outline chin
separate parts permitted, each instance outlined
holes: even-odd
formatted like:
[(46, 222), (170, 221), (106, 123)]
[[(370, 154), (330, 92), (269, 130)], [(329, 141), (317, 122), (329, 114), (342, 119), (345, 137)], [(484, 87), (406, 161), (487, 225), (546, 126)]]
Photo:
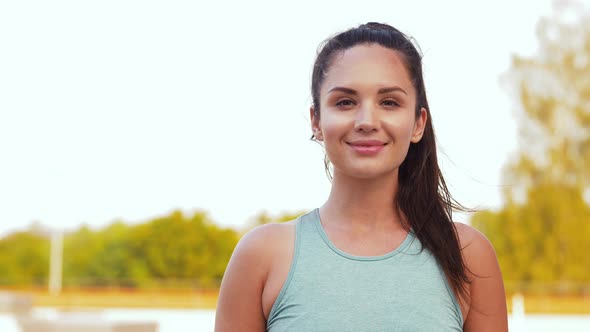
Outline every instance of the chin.
[(337, 172), (347, 177), (359, 179), (368, 180), (383, 178), (393, 176), (396, 174), (396, 169), (386, 168), (388, 169), (373, 167), (357, 167), (353, 168), (341, 169)]

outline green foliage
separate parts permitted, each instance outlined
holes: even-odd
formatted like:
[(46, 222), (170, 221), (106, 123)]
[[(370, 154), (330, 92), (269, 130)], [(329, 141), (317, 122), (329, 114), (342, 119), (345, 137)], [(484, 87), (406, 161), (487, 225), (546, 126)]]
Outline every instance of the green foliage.
[[(189, 288), (204, 288), (219, 287), (228, 262), (240, 236), (238, 232), (232, 229), (220, 228), (210, 220), (204, 212), (196, 212), (188, 217), (178, 210), (168, 215), (131, 226), (119, 220), (100, 230), (93, 230), (85, 225), (64, 236), (63, 253), (63, 286), (68, 287), (115, 287), (148, 288), (156, 287)], [(0, 285), (19, 286), (46, 286), (48, 280), (50, 243), (49, 236), (36, 228), (29, 231), (11, 234), (0, 240)], [(256, 225), (269, 222), (282, 222), (293, 219), (303, 213), (291, 214), (287, 213), (273, 217), (263, 213), (254, 218)]]
[[(64, 237), (63, 282), (65, 287), (133, 287), (137, 288), (156, 287), (218, 287), (230, 257), (238, 240), (238, 233), (233, 230), (220, 228), (207, 218), (206, 214), (201, 212), (186, 216), (178, 212), (137, 225), (128, 225), (122, 222), (116, 222), (101, 230), (94, 231), (84, 226)], [(49, 260), (49, 240), (47, 236), (29, 231), (10, 235), (0, 240), (0, 284), (17, 286), (46, 285), (48, 280)]]
[(0, 283), (13, 286), (24, 284), (31, 285), (45, 285), (48, 279), (49, 253), (49, 241), (42, 236), (27, 232), (18, 232), (10, 235), (4, 238), (0, 242)]
[(519, 112), (520, 150), (516, 159), (508, 164), (504, 173), (508, 186), (504, 193), (506, 204), (500, 211), (479, 211), (471, 219), (472, 224), (484, 232), (495, 246), (508, 290), (529, 292), (554, 291), (565, 293), (590, 292), (590, 205), (583, 197), (590, 187), (590, 59), (590, 17), (582, 17), (575, 23), (563, 23), (557, 18), (542, 20), (539, 25), (540, 52), (534, 58), (515, 58), (508, 77), (519, 99)]
[(581, 291), (590, 280), (590, 258), (588, 254), (590, 234), (590, 209), (577, 188), (559, 184), (553, 184), (530, 188), (524, 204), (510, 202), (499, 212), (483, 211), (476, 213), (471, 220), (472, 224), (486, 234), (494, 244), (505, 280), (511, 282), (518, 281), (517, 290), (526, 291), (526, 285), (542, 284), (541, 285), (573, 284), (580, 289), (570, 289)]

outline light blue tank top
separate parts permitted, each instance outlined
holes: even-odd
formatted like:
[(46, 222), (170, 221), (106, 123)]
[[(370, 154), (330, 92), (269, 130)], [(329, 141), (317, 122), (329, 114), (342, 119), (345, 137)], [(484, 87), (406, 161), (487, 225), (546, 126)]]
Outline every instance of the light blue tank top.
[(320, 222), (319, 211), (315, 209), (297, 219), (294, 254), (288, 276), (272, 308), (267, 321), (267, 332), (296, 331), (462, 331), (463, 320), (459, 305), (445, 278), (444, 273), (428, 249), (421, 250), (421, 243), (411, 232), (397, 249), (380, 256), (356, 256), (345, 253), (334, 246), (327, 236)]

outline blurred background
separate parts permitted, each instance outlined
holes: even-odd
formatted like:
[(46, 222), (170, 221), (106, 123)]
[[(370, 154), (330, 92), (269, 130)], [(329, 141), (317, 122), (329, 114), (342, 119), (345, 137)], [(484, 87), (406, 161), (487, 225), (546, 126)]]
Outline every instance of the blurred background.
[(512, 330), (590, 330), (590, 2), (573, 0), (487, 1), (304, 1), (283, 3), (276, 1), (53, 1), (0, 2), (0, 290), (0, 331), (19, 331), (8, 303), (19, 298), (30, 299), (33, 316), (54, 317), (65, 312), (94, 312), (83, 319), (156, 320), (161, 332), (212, 330), (219, 283), (237, 240), (247, 231), (260, 223), (287, 221), (324, 203), (331, 184), (324, 173), (322, 148), (309, 140), (310, 77), (317, 46), (332, 34), (371, 20), (390, 24), (412, 36), (422, 49), (426, 83), (443, 171), (455, 199), (478, 212), (455, 214), (455, 219), (481, 229), (495, 246), (505, 281)]

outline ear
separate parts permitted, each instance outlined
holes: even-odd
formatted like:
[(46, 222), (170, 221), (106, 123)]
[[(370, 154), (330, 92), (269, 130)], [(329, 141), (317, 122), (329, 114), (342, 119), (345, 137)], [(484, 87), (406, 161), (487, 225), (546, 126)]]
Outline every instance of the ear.
[(317, 117), (314, 107), (310, 107), (310, 117), (311, 121), (312, 133), (314, 138), (319, 141), (323, 141), (323, 137), (320, 125), (320, 123), (319, 114)]
[(420, 113), (420, 114), (416, 119), (416, 121), (414, 125), (414, 129), (412, 134), (411, 141), (413, 143), (418, 143), (421, 139), (423, 135), (426, 124), (428, 120), (428, 117), (427, 112), (425, 108), (421, 108)]

